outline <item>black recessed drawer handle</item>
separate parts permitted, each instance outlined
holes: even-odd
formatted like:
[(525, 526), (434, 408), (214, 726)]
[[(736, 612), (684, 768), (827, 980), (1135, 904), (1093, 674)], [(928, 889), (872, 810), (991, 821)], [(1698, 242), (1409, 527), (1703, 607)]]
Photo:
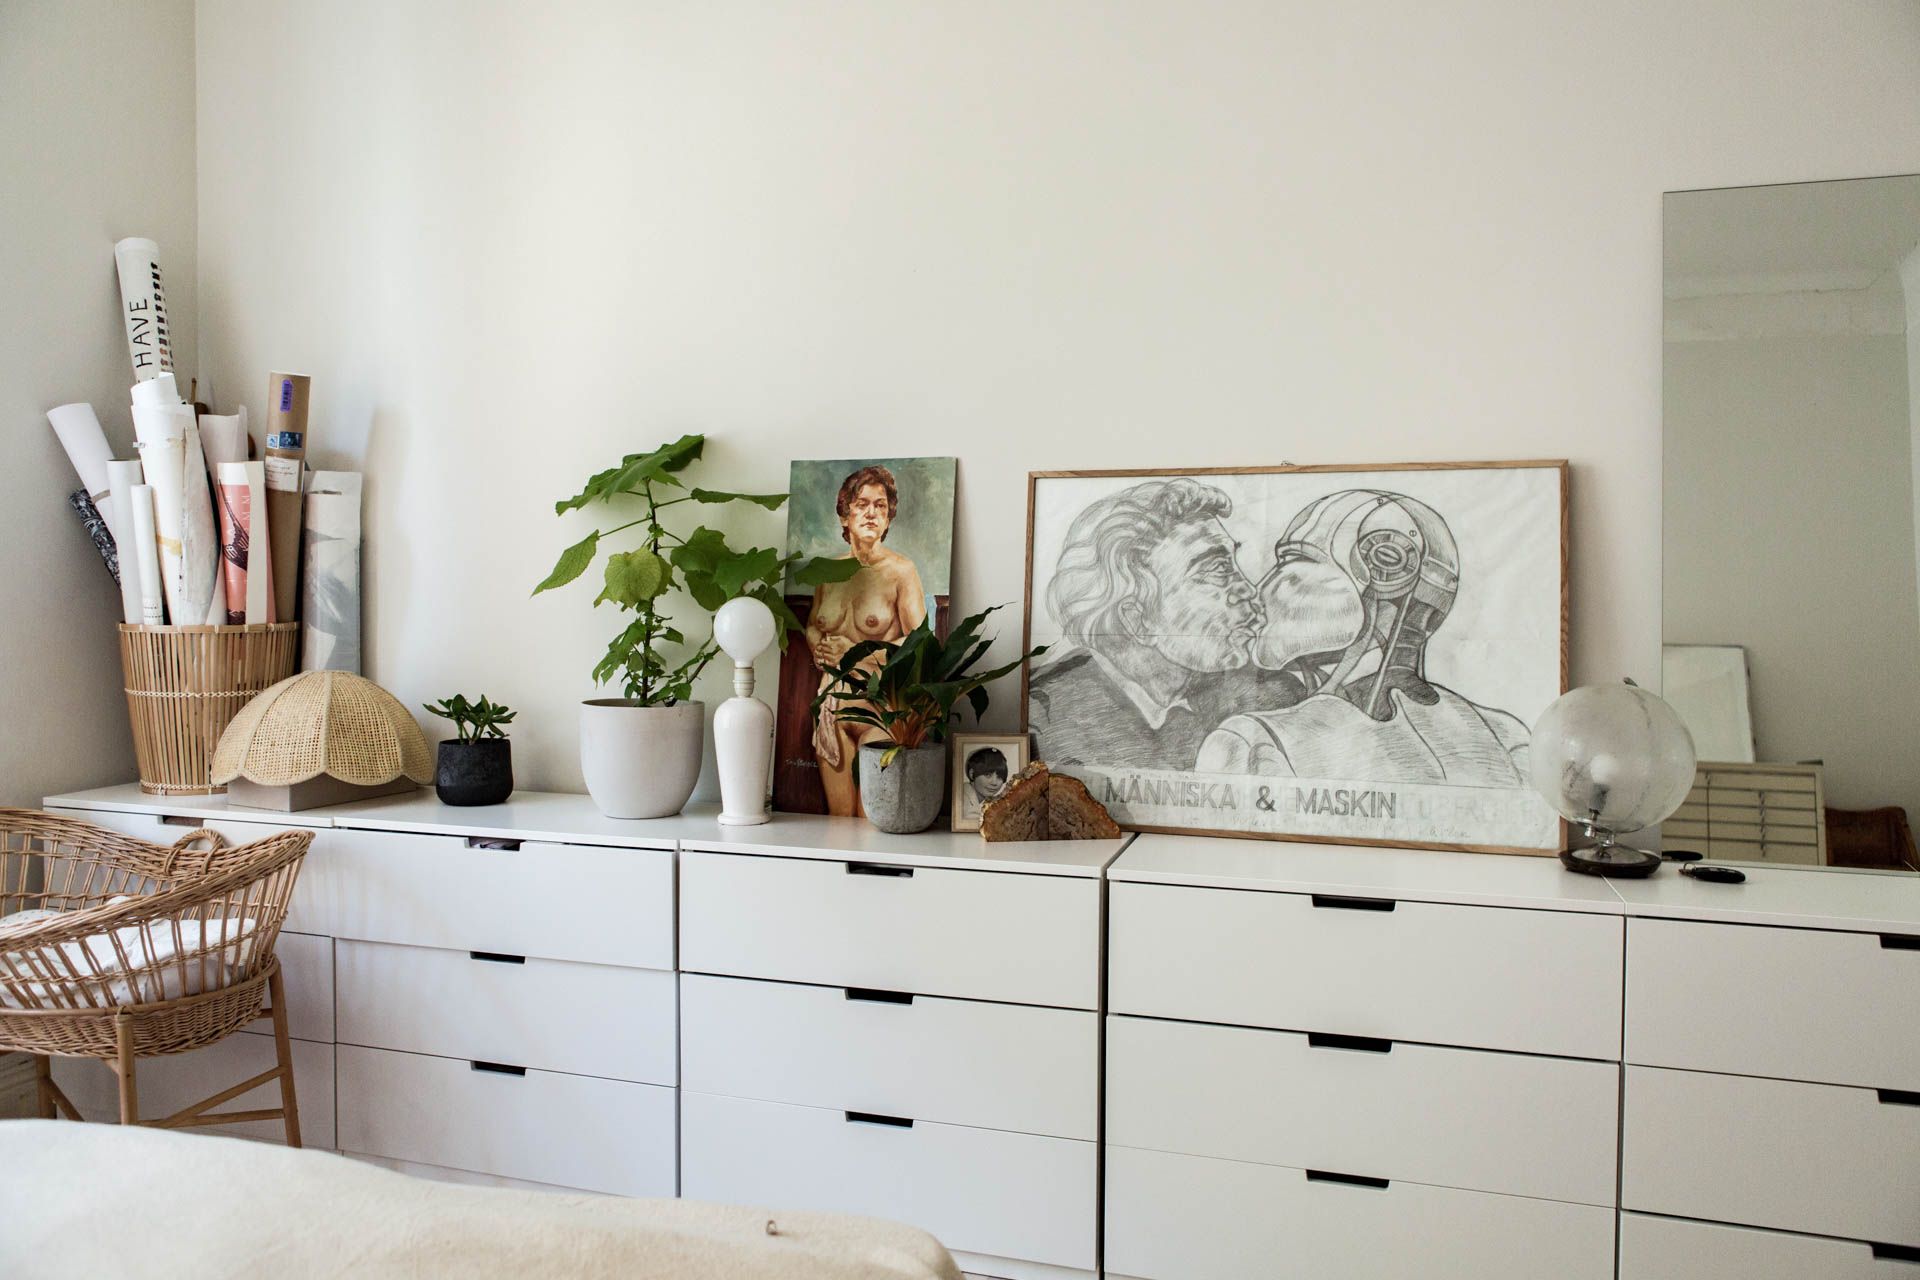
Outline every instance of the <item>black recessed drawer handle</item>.
[(1383, 1054), (1392, 1052), (1393, 1042), (1387, 1039), (1328, 1033), (1308, 1033), (1308, 1043), (1311, 1048), (1331, 1049)]
[(1341, 895), (1314, 894), (1310, 897), (1314, 908), (1382, 912), (1392, 912), (1397, 905), (1395, 900)]
[(1920, 1106), (1920, 1092), (1890, 1089), (1880, 1089), (1876, 1091), (1879, 1102), (1886, 1105)]
[(1920, 1247), (1876, 1243), (1871, 1245), (1872, 1256), (1877, 1260), (1887, 1260), (1920, 1263)]
[(505, 851), (518, 851), (522, 843), (519, 839), (501, 838), (489, 838), (469, 836), (465, 838), (465, 847), (471, 849)]
[(471, 1060), (470, 1069), (474, 1071), (519, 1077), (524, 1077), (527, 1073), (527, 1067), (499, 1063)]
[(1307, 1180), (1311, 1182), (1325, 1182), (1379, 1189), (1387, 1189), (1390, 1185), (1389, 1179), (1310, 1169), (1305, 1171)]
[(485, 962), (518, 965), (525, 965), (527, 957), (523, 955), (482, 951), (469, 951), (470, 959)]
[(1920, 936), (1893, 934), (1879, 934), (1880, 944), (1883, 949), (1920, 951)]
[(854, 1111), (845, 1111), (844, 1116), (846, 1122), (898, 1128), (911, 1128), (915, 1122), (910, 1118), (899, 1117)]
[(910, 993), (876, 989), (849, 987), (844, 989), (846, 1001), (854, 1001), (906, 1005), (912, 1005), (915, 996)]
[(202, 820), (186, 815), (164, 815), (159, 819), (162, 825), (181, 827), (198, 827), (204, 825)]
[(849, 861), (846, 865), (846, 873), (852, 875), (874, 876), (896, 878), (911, 878), (914, 873), (914, 868), (866, 862)]

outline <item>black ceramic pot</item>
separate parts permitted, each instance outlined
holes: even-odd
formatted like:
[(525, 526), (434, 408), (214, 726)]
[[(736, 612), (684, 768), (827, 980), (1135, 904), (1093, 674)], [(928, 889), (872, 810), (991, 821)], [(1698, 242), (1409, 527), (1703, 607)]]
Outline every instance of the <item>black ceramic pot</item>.
[(437, 745), (436, 792), (442, 803), (451, 806), (477, 806), (498, 804), (507, 800), (514, 788), (511, 763), (510, 740), (505, 738), (484, 738), (465, 742), (446, 739)]

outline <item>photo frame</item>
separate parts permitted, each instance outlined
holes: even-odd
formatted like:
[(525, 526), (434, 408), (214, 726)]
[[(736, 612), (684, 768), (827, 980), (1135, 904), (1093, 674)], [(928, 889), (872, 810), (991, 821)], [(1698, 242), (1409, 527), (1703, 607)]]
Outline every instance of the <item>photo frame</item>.
[(1032, 472), (1029, 477), (1025, 647), (1048, 644), (1048, 654), (1023, 668), (1022, 715), (1036, 757), (1082, 779), (1122, 826), (1134, 830), (1549, 855), (1564, 845), (1564, 825), (1528, 783), (1528, 726), (1568, 686), (1568, 465), (1563, 461), (1526, 461)]
[(1024, 769), (1031, 759), (1031, 742), (1028, 734), (959, 733), (952, 736), (949, 753), (951, 764), (950, 802), (952, 830), (956, 832), (980, 831), (985, 804), (1000, 793), (1011, 779)]

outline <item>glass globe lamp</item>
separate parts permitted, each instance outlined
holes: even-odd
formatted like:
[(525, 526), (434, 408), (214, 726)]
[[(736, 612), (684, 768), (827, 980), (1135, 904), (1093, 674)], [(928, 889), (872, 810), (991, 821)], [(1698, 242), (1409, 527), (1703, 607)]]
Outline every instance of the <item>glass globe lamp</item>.
[(1564, 694), (1539, 717), (1532, 731), (1529, 755), (1533, 788), (1562, 816), (1582, 829), (1585, 838), (1559, 856), (1568, 869), (1587, 874), (1635, 877), (1650, 875), (1660, 866), (1660, 854), (1621, 844), (1618, 837), (1661, 823), (1679, 807), (1694, 784), (1696, 757), (1691, 735), (1677, 713), (1665, 701), (1630, 681), (1585, 687)]

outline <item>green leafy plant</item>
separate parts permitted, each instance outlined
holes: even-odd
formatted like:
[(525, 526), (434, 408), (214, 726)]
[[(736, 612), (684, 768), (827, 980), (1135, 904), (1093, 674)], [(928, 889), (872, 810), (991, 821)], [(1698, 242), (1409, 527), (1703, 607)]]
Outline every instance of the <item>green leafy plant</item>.
[(990, 704), (986, 686), (1046, 651), (1043, 645), (1008, 663), (982, 672), (972, 670), (992, 645), (994, 637), (978, 638), (987, 616), (1002, 606), (994, 606), (959, 622), (944, 640), (935, 635), (927, 618), (896, 645), (885, 641), (864, 641), (849, 648), (831, 669), (811, 705), (815, 717), (830, 698), (840, 701), (834, 713), (842, 721), (879, 727), (890, 746), (880, 757), (881, 768), (889, 765), (901, 750), (945, 740), (963, 697), (979, 720)]
[(512, 722), (517, 714), (505, 705), (493, 703), (484, 695), (476, 701), (470, 701), (463, 695), (457, 694), (442, 700), (439, 704), (422, 704), (430, 714), (451, 720), (456, 728), (458, 741), (464, 743), (490, 737), (503, 738), (507, 736), (500, 727)]
[[(598, 554), (602, 540), (630, 529), (641, 529), (641, 546), (607, 554), (602, 589), (593, 604), (609, 603), (635, 616), (611, 642), (592, 672), (597, 685), (618, 679), (627, 698), (643, 706), (666, 706), (691, 698), (693, 682), (719, 651), (711, 637), (693, 646), (662, 607), (663, 597), (680, 587), (709, 613), (730, 599), (744, 594), (765, 602), (780, 623), (780, 643), (801, 626), (781, 595), (781, 579), (802, 557), (784, 556), (771, 547), (734, 551), (720, 532), (702, 525), (682, 535), (667, 528), (661, 514), (685, 503), (712, 505), (747, 503), (774, 512), (786, 503), (788, 494), (746, 494), (687, 486), (679, 475), (701, 457), (706, 437), (691, 433), (646, 453), (628, 454), (619, 464), (593, 475), (578, 494), (555, 504), (556, 515), (595, 504), (640, 504), (637, 517), (608, 529), (596, 529), (561, 554), (552, 572), (534, 588), (533, 595), (568, 584), (583, 575)], [(851, 557), (815, 558), (796, 571), (796, 582), (809, 586), (851, 579), (862, 566)]]

